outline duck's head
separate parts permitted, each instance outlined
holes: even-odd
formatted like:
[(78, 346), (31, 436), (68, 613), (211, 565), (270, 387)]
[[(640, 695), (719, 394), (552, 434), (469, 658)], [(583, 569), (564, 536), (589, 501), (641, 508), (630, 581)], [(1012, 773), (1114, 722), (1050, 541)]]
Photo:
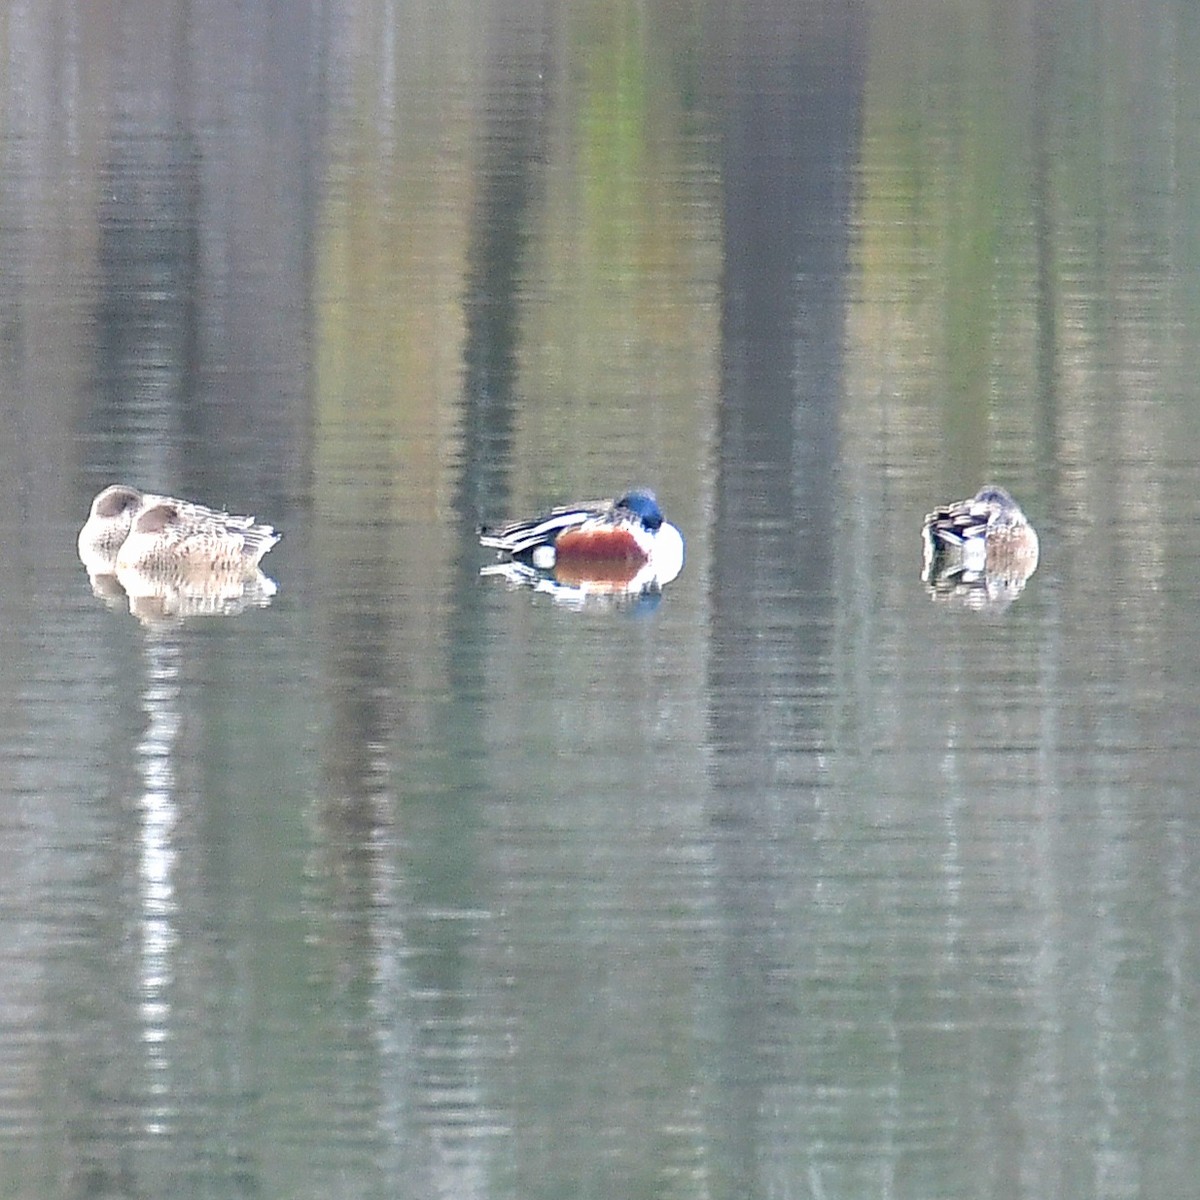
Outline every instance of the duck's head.
[(647, 489), (635, 489), (623, 495), (616, 506), (632, 513), (638, 518), (645, 529), (652, 533), (657, 531), (663, 523), (663, 516), (654, 493)]
[(159, 502), (146, 507), (137, 517), (133, 524), (133, 532), (145, 534), (156, 534), (160, 533), (179, 520), (180, 515), (177, 506), (170, 502)]
[(1003, 510), (1017, 509), (1016, 501), (1001, 485), (987, 484), (979, 490), (974, 498), (976, 503), (992, 505)]
[(94, 498), (91, 508), (91, 516), (98, 519), (109, 520), (126, 516), (131, 517), (141, 504), (143, 497), (141, 492), (131, 486), (122, 484), (113, 484), (104, 489)]

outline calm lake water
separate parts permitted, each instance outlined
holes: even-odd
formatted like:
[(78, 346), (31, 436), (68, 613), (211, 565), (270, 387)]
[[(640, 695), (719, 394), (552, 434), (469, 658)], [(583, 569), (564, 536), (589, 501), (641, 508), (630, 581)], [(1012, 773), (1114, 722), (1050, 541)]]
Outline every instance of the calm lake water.
[[(0, 19), (0, 1197), (805, 1197), (1187, 1197), (1200, 1177), (1200, 544), (1200, 10), (1178, 5), (591, 2), (65, 3), (9, 6)], [(284, 533), (264, 563), (279, 592), (239, 611), (182, 617), (93, 591), (74, 544), (93, 494), (114, 479), (255, 514)], [(688, 540), (684, 573), (641, 602), (573, 601), (485, 577), (474, 527), (638, 484), (651, 485)], [(1042, 537), (1038, 570), (998, 604), (922, 582), (922, 515), (994, 479), (1014, 492)]]

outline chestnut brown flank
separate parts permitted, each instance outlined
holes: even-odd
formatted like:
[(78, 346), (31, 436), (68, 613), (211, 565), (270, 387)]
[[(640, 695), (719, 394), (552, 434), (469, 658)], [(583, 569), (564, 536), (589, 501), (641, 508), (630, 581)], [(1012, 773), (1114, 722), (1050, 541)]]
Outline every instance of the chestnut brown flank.
[(623, 560), (597, 560), (583, 561), (574, 559), (564, 563), (557, 563), (554, 569), (554, 579), (561, 584), (577, 587), (585, 586), (594, 591), (623, 592), (637, 576), (641, 568), (639, 564)]
[(647, 556), (634, 536), (626, 530), (569, 530), (562, 533), (555, 542), (556, 563), (560, 568), (565, 564), (603, 563), (607, 564), (620, 563), (640, 566), (647, 561)]

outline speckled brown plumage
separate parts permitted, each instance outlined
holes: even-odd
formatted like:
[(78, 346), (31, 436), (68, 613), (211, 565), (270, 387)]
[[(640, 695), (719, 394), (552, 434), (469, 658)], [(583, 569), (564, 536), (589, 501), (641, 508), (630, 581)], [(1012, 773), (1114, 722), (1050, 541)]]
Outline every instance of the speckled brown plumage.
[(255, 523), (251, 517), (235, 517), (196, 505), (167, 498), (156, 498), (153, 502), (145, 503), (134, 519), (129, 533), (116, 556), (117, 573), (132, 571), (183, 580), (201, 575), (239, 575), (253, 573), (264, 555), (280, 538), (270, 525)]

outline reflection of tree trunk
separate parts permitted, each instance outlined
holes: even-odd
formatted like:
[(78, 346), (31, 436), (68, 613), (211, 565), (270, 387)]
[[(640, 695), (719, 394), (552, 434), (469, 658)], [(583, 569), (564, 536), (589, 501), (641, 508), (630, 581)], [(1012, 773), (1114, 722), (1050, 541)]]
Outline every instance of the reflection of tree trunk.
[[(217, 4), (183, 18), (176, 7), (136, 6), (121, 28), (125, 52), (115, 66), (97, 268), (100, 276), (95, 400), (84, 421), (112, 442), (113, 462), (96, 477), (118, 477), (187, 494), (218, 486), (226, 499), (277, 513), (283, 482), (294, 478), (308, 451), (307, 367), (290, 348), (308, 343), (309, 308), (295, 299), (310, 294), (306, 253), (316, 221), (313, 148), (318, 121), (311, 82), (321, 30), (311, 21), (246, 23), (242, 9)], [(245, 116), (247, 128), (261, 129), (270, 141), (227, 139), (221, 115), (231, 93), (263, 96), (263, 112)], [(278, 83), (269, 93), (242, 85), (265, 73)]]
[(1058, 444), (1057, 379), (1058, 346), (1056, 280), (1053, 231), (1054, 209), (1051, 179), (1051, 149), (1048, 125), (1052, 92), (1051, 84), (1057, 47), (1056, 24), (1048, 6), (1038, 6), (1034, 13), (1036, 34), (1033, 40), (1034, 72), (1031, 113), (1032, 175), (1032, 196), (1037, 269), (1036, 292), (1038, 435), (1035, 444), (1044, 461), (1038, 463), (1041, 478), (1050, 484), (1055, 478), (1052, 462)]
[(97, 315), (96, 401), (86, 418), (97, 434), (114, 440), (122, 478), (162, 490), (187, 491), (179, 475), (182, 443), (197, 418), (197, 299), (202, 272), (199, 257), (200, 184), (198, 146), (183, 128), (151, 128), (122, 121), (112, 135), (104, 172), (106, 184), (99, 220), (97, 269), (103, 281)]
[[(547, 93), (552, 83), (548, 48), (554, 41), (548, 29), (540, 36), (532, 35), (528, 26), (510, 19), (496, 19), (489, 44), (489, 74), (485, 97), (485, 124), (481, 133), (482, 155), (478, 165), (480, 199), (474, 210), (465, 304), (467, 323), (463, 404), (464, 461), (457, 504), (465, 525), (474, 525), (505, 510), (506, 481), (502, 478), (512, 461), (510, 445), (515, 417), (513, 397), (522, 258), (531, 223), (529, 216), (531, 195), (539, 182), (537, 165), (546, 161)], [(555, 10), (547, 4), (539, 17), (548, 23)]]
[(732, 28), (725, 163), (724, 387), (720, 433), (720, 493), (714, 577), (722, 624), (747, 612), (746, 597), (761, 599), (785, 587), (789, 606), (829, 574), (843, 328), (843, 292), (853, 174), (858, 146), (861, 31), (842, 5), (830, 5), (837, 12), (826, 19), (788, 17), (789, 5), (768, 20), (753, 13)]
[[(468, 529), (508, 511), (506, 502), (516, 410), (514, 397), (523, 251), (532, 225), (528, 211), (540, 179), (537, 165), (547, 161), (547, 93), (553, 81), (548, 49), (555, 41), (548, 26), (539, 36), (530, 29), (540, 21), (547, 26), (558, 9), (546, 4), (524, 24), (498, 16), (491, 33), (478, 180), (479, 199), (474, 209), (465, 293), (465, 331), (462, 436), (463, 458), (455, 505), (461, 527)], [(450, 642), (453, 662), (457, 649), (473, 650), (478, 642), (471, 632), (478, 624), (477, 559), (469, 555), (460, 564), (460, 583), (454, 590), (456, 605)], [(478, 670), (469, 664), (464, 678), (468, 702)]]
[[(832, 569), (846, 270), (854, 168), (857, 161), (865, 32), (862, 12), (841, 2), (824, 5), (756, 5), (729, 18), (720, 40), (726, 84), (723, 390), (719, 437), (719, 484), (712, 572), (711, 739), (722, 833), (717, 846), (720, 898), (729, 946), (727, 993), (733, 1006), (722, 1042), (732, 1053), (724, 1068), (729, 1080), (765, 1078), (753, 1061), (785, 1043), (775, 1014), (793, 1012), (794, 998), (777, 995), (794, 930), (781, 945), (773, 918), (783, 892), (794, 888), (797, 815), (807, 807), (796, 785), (797, 755), (823, 741), (827, 714), (818, 699), (833, 623)], [(744, 1175), (733, 1190), (753, 1193), (765, 1132), (728, 1122), (730, 1169)], [(745, 1116), (770, 1109), (748, 1096), (740, 1110)], [(812, 687), (805, 686), (805, 663), (813, 664)], [(778, 783), (785, 758), (788, 784)], [(789, 1076), (781, 1064), (768, 1074)]]

